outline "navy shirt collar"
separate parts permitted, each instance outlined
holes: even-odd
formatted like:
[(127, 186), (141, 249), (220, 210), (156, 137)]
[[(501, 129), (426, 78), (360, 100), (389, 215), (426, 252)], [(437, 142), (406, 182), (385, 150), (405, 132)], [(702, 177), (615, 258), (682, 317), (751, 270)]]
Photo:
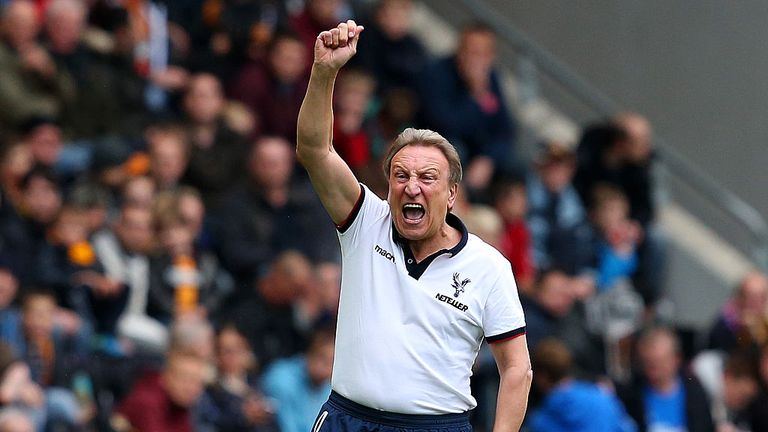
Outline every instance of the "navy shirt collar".
[(417, 279), (425, 272), (430, 263), (439, 256), (444, 254), (448, 254), (452, 257), (459, 253), (466, 245), (468, 241), (468, 230), (461, 220), (454, 214), (448, 213), (445, 220), (448, 225), (458, 230), (461, 234), (461, 239), (456, 245), (449, 249), (442, 249), (430, 255), (420, 262), (417, 263), (409, 244), (409, 241), (400, 235), (393, 222), (392, 227), (392, 232), (393, 240), (400, 246), (403, 251), (405, 262), (409, 275)]

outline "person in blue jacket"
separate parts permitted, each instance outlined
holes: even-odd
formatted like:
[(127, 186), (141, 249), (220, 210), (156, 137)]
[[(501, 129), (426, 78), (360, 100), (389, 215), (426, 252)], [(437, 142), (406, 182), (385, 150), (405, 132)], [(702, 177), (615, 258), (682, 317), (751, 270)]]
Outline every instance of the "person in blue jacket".
[(553, 338), (543, 340), (535, 348), (531, 359), (535, 372), (534, 385), (545, 395), (539, 407), (532, 411), (527, 424), (528, 432), (636, 432), (638, 428), (628, 415), (619, 399), (610, 391), (594, 383), (573, 378), (570, 371), (572, 364), (571, 354), (562, 342)]

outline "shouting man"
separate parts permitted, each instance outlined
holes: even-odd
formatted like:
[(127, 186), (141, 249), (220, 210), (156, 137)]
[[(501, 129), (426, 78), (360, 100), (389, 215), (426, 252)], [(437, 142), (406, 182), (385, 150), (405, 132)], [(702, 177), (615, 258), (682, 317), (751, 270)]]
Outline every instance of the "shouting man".
[(470, 392), (471, 369), (484, 337), (489, 342), (501, 375), (494, 431), (518, 431), (525, 412), (532, 375), (525, 337), (525, 322), (510, 264), (500, 253), (470, 233), (456, 216), (451, 213), (463, 171), (455, 148), (438, 133), (427, 130), (406, 129), (391, 146), (383, 164), (389, 185), (388, 201), (382, 201), (357, 180), (346, 163), (336, 153), (332, 144), (332, 98), (335, 79), (342, 66), (354, 55), (363, 27), (348, 21), (318, 35), (309, 85), (298, 119), (297, 153), (324, 205), (338, 229), (343, 259), (342, 285), (331, 395), (315, 422), (312, 432), (435, 429), (458, 431), (470, 430), (469, 413), (477, 404)]

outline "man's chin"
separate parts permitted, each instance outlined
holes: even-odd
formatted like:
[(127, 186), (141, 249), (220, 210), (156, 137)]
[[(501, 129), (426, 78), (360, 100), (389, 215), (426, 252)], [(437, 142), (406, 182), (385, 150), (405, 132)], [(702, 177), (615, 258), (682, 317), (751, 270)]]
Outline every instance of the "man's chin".
[(419, 225), (413, 225), (401, 222), (400, 224), (396, 224), (395, 227), (397, 230), (399, 235), (403, 238), (410, 241), (420, 240), (425, 236), (424, 229)]

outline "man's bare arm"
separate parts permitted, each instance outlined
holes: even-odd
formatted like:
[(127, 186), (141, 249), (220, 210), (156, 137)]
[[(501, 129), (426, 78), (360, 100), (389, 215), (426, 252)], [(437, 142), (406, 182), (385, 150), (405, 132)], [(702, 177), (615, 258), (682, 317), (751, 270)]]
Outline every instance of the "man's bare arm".
[(334, 223), (341, 225), (350, 214), (360, 194), (360, 188), (357, 180), (348, 166), (335, 151), (332, 144), (333, 117), (332, 106), (334, 83), (338, 72), (345, 63), (355, 54), (358, 41), (363, 28), (351, 20), (340, 24), (335, 28), (321, 33), (316, 40), (314, 50), (314, 61), (307, 91), (299, 113), (297, 132), (297, 159), (307, 169), (314, 187)]
[(532, 372), (525, 334), (510, 340), (489, 344), (496, 361), (500, 375), (500, 383), (497, 401), (496, 415), (493, 432), (518, 432), (521, 426), (526, 412), (529, 392), (532, 380)]

